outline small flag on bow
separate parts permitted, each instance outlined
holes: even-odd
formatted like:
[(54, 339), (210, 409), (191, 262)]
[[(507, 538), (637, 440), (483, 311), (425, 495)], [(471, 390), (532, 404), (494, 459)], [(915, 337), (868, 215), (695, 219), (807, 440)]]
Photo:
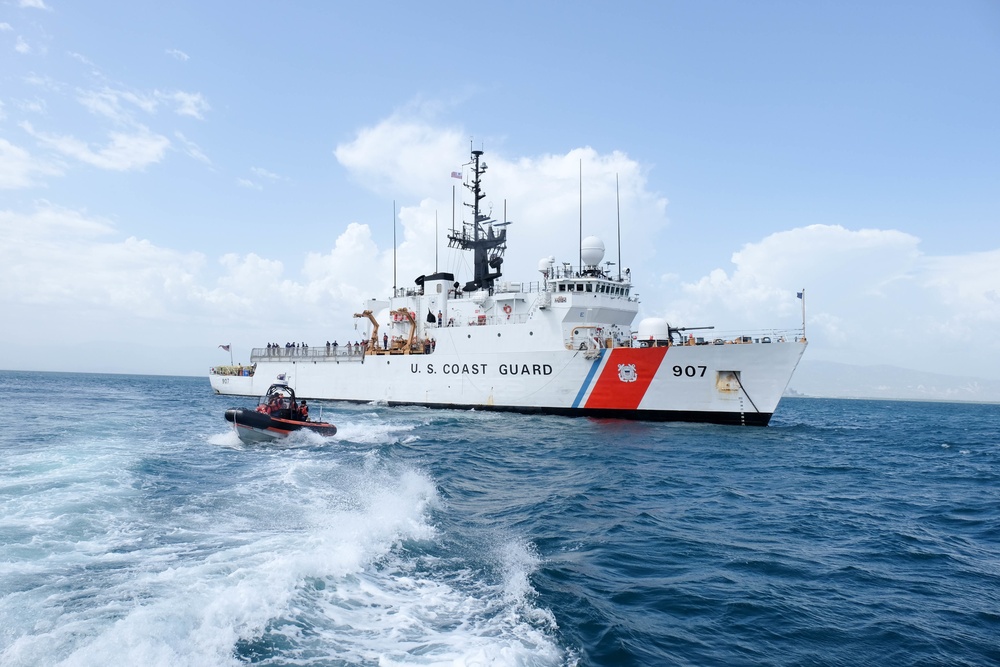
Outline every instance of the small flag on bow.
[(218, 347), (224, 350), (225, 351), (230, 351), (230, 345), (226, 344), (228, 345), (219, 345)]

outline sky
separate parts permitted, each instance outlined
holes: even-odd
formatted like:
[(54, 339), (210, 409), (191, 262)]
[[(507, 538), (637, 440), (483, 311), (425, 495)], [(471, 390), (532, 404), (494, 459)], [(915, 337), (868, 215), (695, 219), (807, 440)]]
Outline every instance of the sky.
[(719, 332), (801, 328), (803, 288), (809, 359), (992, 378), (1000, 375), (1000, 7), (996, 0), (794, 2), (790, 1), (405, 3), (0, 0), (0, 369), (199, 375), (231, 358), (218, 345), (230, 344), (237, 363), (267, 342), (357, 340), (353, 315), (364, 301), (439, 269), (470, 279), (470, 255), (446, 248), (454, 201), (464, 190), (450, 172), (464, 170), (472, 148), (486, 151), (485, 205), (510, 222), (504, 279), (535, 281), (540, 258), (576, 262), (580, 230), (603, 239), (613, 271), (629, 267), (642, 317), (665, 317), (674, 326), (715, 326)]

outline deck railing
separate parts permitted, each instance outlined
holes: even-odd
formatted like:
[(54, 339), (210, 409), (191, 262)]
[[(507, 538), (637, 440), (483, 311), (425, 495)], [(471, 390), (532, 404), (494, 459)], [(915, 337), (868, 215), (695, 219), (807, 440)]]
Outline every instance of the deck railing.
[(291, 347), (253, 348), (251, 352), (251, 360), (255, 362), (263, 360), (279, 360), (284, 359), (347, 362), (362, 362), (364, 355), (361, 351), (355, 353), (352, 345), (350, 352), (347, 345), (339, 345), (335, 347), (331, 345), (329, 348), (325, 346), (297, 347)]
[[(353, 345), (328, 346), (252, 348), (251, 363), (268, 360), (320, 361), (342, 363), (364, 363), (367, 355), (361, 347), (355, 353)], [(761, 344), (795, 342), (805, 342), (801, 329), (769, 329), (761, 330), (708, 331), (699, 336), (686, 337), (682, 340), (674, 339), (672, 345), (698, 345)], [(478, 320), (474, 323), (462, 324), (462, 326), (518, 324), (527, 321), (529, 315), (513, 313), (509, 316), (487, 316), (485, 320)], [(212, 369), (212, 373), (218, 375), (253, 375), (252, 366), (219, 366)], [(581, 341), (571, 338), (564, 341), (575, 350)], [(640, 346), (642, 341), (635, 338), (631, 346)], [(435, 327), (428, 327), (427, 332), (432, 338)], [(376, 355), (389, 354), (378, 347)]]

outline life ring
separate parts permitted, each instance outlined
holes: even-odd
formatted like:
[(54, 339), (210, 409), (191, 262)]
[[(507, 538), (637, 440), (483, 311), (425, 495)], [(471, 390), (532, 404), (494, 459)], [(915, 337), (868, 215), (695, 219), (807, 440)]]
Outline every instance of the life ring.
[(510, 304), (505, 304), (503, 307), (503, 310), (508, 318), (508, 320), (512, 311), (512, 308)]

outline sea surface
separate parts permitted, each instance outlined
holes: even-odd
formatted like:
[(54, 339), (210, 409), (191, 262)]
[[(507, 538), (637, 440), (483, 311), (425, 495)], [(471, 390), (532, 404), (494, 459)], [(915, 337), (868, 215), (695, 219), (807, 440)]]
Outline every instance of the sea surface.
[(643, 423), (314, 402), (312, 410), (341, 428), (332, 440), (301, 433), (278, 445), (243, 446), (222, 418), (226, 407), (255, 404), (252, 399), (213, 396), (206, 378), (0, 372), (5, 407), (0, 442), (0, 665), (240, 666), (361, 665), (1000, 665), (1000, 405), (806, 399), (785, 399), (768, 428)]

